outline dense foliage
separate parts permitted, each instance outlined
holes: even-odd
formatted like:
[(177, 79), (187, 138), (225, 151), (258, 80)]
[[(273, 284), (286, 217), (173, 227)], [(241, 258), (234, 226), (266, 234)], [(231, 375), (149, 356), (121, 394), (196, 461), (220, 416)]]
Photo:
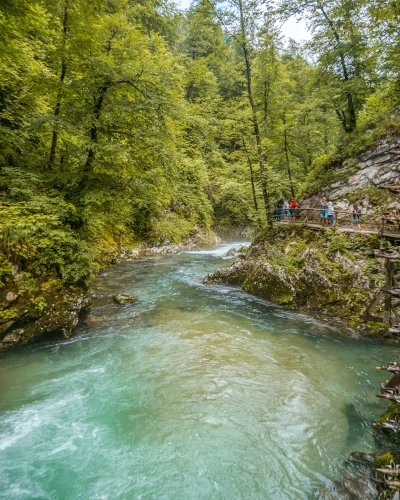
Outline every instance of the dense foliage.
[[(359, 143), (385, 132), (386, 123), (395, 123), (400, 102), (399, 7), (393, 0), (347, 0), (343, 1), (283, 0), (280, 4), (250, 0), (195, 0), (184, 14), (167, 0), (94, 0), (3, 0), (0, 7), (0, 155), (1, 231), (0, 281), (3, 285), (18, 269), (39, 277), (54, 273), (66, 283), (85, 282), (105, 252), (123, 243), (138, 241), (181, 241), (197, 228), (226, 227), (263, 223), (268, 217), (276, 198), (306, 192), (344, 144)], [(278, 28), (290, 15), (306, 19), (314, 37), (306, 44), (283, 40)], [(365, 132), (375, 127), (374, 135)]]

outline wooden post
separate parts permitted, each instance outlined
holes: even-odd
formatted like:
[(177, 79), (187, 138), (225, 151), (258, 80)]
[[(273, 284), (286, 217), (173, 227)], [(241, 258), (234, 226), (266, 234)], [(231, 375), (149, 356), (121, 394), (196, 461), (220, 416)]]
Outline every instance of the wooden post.
[(383, 235), (384, 227), (384, 219), (382, 216), (380, 223), (379, 235), (383, 236), (381, 235)]
[[(386, 279), (385, 291), (389, 291), (392, 289), (393, 277), (393, 263), (389, 259), (385, 259)], [(392, 298), (390, 293), (385, 293), (385, 306), (384, 319), (384, 323), (391, 324), (391, 304)]]

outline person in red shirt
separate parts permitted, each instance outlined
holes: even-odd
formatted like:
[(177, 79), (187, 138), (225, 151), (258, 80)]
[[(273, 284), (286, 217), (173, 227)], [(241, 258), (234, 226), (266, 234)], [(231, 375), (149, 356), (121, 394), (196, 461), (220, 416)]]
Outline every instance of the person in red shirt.
[(290, 218), (288, 218), (293, 220), (294, 223), (295, 219), (297, 204), (297, 202), (293, 199), (291, 199), (291, 200), (289, 203), (290, 214)]

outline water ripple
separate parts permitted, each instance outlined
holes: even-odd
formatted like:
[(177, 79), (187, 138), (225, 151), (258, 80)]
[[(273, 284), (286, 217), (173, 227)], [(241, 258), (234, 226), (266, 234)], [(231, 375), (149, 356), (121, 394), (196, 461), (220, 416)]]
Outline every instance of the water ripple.
[(67, 341), (34, 346), (1, 357), (0, 440), (0, 497), (10, 499), (74, 499), (79, 498), (110, 499), (311, 499), (316, 489), (339, 475), (343, 461), (350, 451), (373, 449), (370, 423), (384, 407), (374, 396), (381, 378), (374, 370), (375, 365), (395, 359), (397, 347), (342, 337), (333, 326), (322, 320), (274, 306), (232, 287), (202, 285), (201, 277), (216, 268), (230, 265), (223, 257), (231, 245), (227, 245), (213, 253), (197, 252), (120, 264), (109, 269), (94, 285), (103, 293), (135, 292), (140, 298), (138, 303), (121, 307), (103, 305), (95, 312), (108, 318), (103, 324), (80, 329), (78, 335)]

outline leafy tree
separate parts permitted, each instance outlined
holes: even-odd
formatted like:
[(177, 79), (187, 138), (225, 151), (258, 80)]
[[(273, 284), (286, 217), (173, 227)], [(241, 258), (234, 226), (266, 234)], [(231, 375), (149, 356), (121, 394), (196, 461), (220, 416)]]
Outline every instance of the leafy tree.
[(281, 11), (284, 17), (294, 15), (303, 16), (308, 20), (309, 26), (314, 35), (311, 45), (313, 52), (318, 55), (321, 68), (321, 76), (327, 85), (331, 84), (333, 92), (331, 96), (335, 106), (335, 110), (345, 132), (351, 132), (355, 129), (357, 121), (357, 113), (361, 108), (368, 89), (366, 82), (367, 75), (372, 72), (370, 49), (366, 33), (367, 29), (365, 14), (365, 0), (328, 1), (320, 0), (282, 0), (281, 5)]

